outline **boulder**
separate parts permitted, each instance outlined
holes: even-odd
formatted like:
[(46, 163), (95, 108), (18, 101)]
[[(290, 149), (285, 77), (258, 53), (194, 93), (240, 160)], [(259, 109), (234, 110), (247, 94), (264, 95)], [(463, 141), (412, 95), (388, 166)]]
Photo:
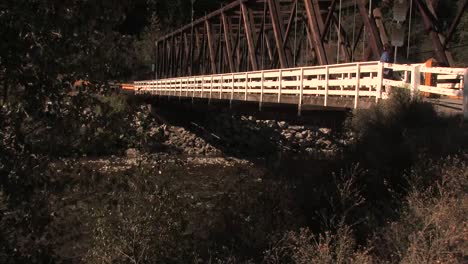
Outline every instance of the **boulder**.
[(319, 131), (323, 134), (327, 135), (331, 133), (331, 129), (329, 128), (319, 128)]
[(138, 154), (139, 156), (139, 151), (134, 148), (130, 148), (125, 151), (126, 157), (132, 159), (137, 158)]
[(277, 122), (279, 128), (284, 129), (285, 129), (289, 126), (288, 125), (285, 121), (281, 121)]
[(327, 148), (331, 146), (332, 142), (329, 140), (325, 140), (327, 139), (319, 138), (321, 139), (317, 140), (316, 145), (317, 145), (322, 148)]

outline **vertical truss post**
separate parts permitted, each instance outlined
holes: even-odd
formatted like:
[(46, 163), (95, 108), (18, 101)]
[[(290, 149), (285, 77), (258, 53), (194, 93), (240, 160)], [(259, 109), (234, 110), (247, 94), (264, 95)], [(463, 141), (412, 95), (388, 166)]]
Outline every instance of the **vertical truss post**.
[[(298, 3), (299, 0), (294, 0), (293, 4), (290, 11), (290, 15), (288, 21), (288, 22), (284, 36), (284, 38), (283, 45), (286, 46), (288, 41), (292, 26), (294, 20), (298, 18), (298, 14), (296, 14), (297, 7)], [(293, 53), (296, 51), (292, 52)], [(290, 59), (292, 59), (291, 57)]]
[(268, 5), (270, 13), (270, 17), (272, 24), (273, 31), (279, 57), (280, 64), (282, 68), (289, 68), (289, 62), (286, 56), (285, 46), (283, 43), (285, 42), (284, 33), (284, 29), (283, 20), (279, 9), (278, 2), (274, 0), (268, 0)]
[(231, 31), (231, 27), (230, 22), (226, 16), (224, 12), (222, 13), (221, 13), (224, 35), (225, 42), (227, 55), (227, 58), (229, 66), (230, 72), (235, 72), (234, 64), (233, 59), (232, 48)]
[[(324, 32), (324, 28), (325, 26), (323, 20), (323, 19), (320, 8), (319, 0), (312, 0), (312, 4), (313, 10), (317, 23), (320, 34), (320, 37), (323, 32)], [(334, 6), (333, 9), (330, 9), (332, 15), (334, 12)]]
[(193, 75), (194, 71), (193, 72), (194, 60), (194, 28), (193, 21), (192, 21), (190, 37), (189, 54), (190, 65), (189, 67), (188, 74), (189, 76)]
[(182, 75), (185, 76), (189, 75), (189, 70), (188, 72), (189, 65), (189, 61), (190, 60), (186, 59), (190, 57), (190, 48), (188, 38), (186, 33), (184, 31), (183, 35), (184, 43), (184, 53), (186, 57), (184, 58), (183, 63), (183, 71)]
[[(272, 60), (273, 62), (274, 57), (273, 55), (272, 48), (268, 39), (268, 35), (264, 35), (265, 47), (266, 45), (268, 55), (271, 62)], [(263, 68), (262, 70), (264, 70)]]
[(337, 0), (332, 0), (332, 1), (329, 8), (326, 19), (324, 25), (323, 31), (321, 35), (321, 40), (324, 41), (326, 36), (328, 32), (332, 17), (334, 16), (334, 13), (337, 2)]
[(464, 0), (464, 1), (459, 10), (455, 18), (452, 23), (446, 36), (446, 38), (444, 42), (444, 48), (446, 48), (448, 43), (449, 43), (456, 29), (459, 24), (461, 18), (464, 13), (465, 12), (468, 5), (468, 0)]
[(339, 31), (340, 37), (340, 43), (338, 43), (338, 45), (341, 50), (340, 54), (343, 54), (345, 58), (344, 61), (345, 62), (350, 62), (351, 60), (351, 55), (348, 49), (348, 47), (350, 47), (348, 36), (346, 32), (343, 28), (342, 26), (340, 29), (339, 25), (339, 21), (336, 18), (335, 16), (333, 17), (335, 29), (338, 31)]
[(207, 37), (208, 40), (207, 41), (209, 51), (211, 70), (211, 74), (216, 74), (216, 73), (215, 52), (213, 46), (213, 38), (211, 30), (211, 27), (209, 22), (207, 18), (205, 21), (205, 25)]
[(179, 62), (180, 69), (179, 67), (179, 76), (184, 76), (184, 59), (186, 55), (185, 54), (185, 43), (184, 34), (182, 31), (179, 35), (180, 39), (179, 44), (180, 53)]
[(160, 55), (159, 48), (159, 41), (156, 41), (155, 46), (155, 58), (154, 62), (155, 66), (155, 74), (154, 78), (157, 79), (159, 78), (159, 71), (160, 67), (159, 60)]
[(321, 36), (319, 26), (317, 21), (317, 17), (315, 15), (314, 8), (311, 2), (311, 0), (304, 0), (307, 18), (310, 30), (311, 31), (309, 35), (310, 42), (314, 44), (313, 47), (315, 48), (315, 52), (319, 62), (322, 65), (327, 65), (328, 61), (322, 40), (321, 41)]
[(377, 28), (375, 21), (375, 20), (370, 18), (366, 6), (365, 0), (359, 0), (358, 3), (358, 8), (361, 16), (364, 22), (364, 24), (368, 30), (370, 38), (370, 43), (372, 51), (375, 57), (379, 58), (380, 56), (381, 51), (383, 47)]
[(172, 36), (169, 40), (169, 46), (168, 44), (169, 52), (169, 61), (168, 59), (169, 65), (169, 77), (173, 77), (173, 73), (174, 65), (173, 61), (174, 45), (174, 36)]
[(242, 16), (244, 24), (244, 29), (247, 41), (248, 48), (248, 52), (253, 72), (254, 71), (258, 70), (258, 65), (257, 58), (255, 52), (255, 42), (254, 44), (255, 36), (254, 28), (252, 25), (251, 17), (250, 17), (248, 8), (247, 7), (244, 2), (240, 2), (241, 8)]
[[(202, 39), (201, 39), (199, 31), (199, 29), (195, 28), (195, 41), (194, 50), (196, 47), (197, 51), (197, 55), (195, 59), (194, 70), (193, 75), (197, 74), (201, 74), (202, 66), (203, 64), (204, 66), (204, 57), (201, 57), (204, 55), (201, 42), (203, 42), (205, 38), (205, 35), (202, 35)], [(195, 54), (195, 49), (194, 52)]]
[(422, 0), (415, 0), (416, 3), (423, 19), (423, 21), (426, 31), (428, 31), (432, 41), (432, 43), (434, 47), (437, 60), (445, 66), (450, 66), (449, 61), (445, 53), (445, 51), (433, 22), (431, 20), (431, 16), (433, 15), (428, 13), (431, 12), (427, 10), (427, 6), (423, 5), (425, 4), (420, 1)]

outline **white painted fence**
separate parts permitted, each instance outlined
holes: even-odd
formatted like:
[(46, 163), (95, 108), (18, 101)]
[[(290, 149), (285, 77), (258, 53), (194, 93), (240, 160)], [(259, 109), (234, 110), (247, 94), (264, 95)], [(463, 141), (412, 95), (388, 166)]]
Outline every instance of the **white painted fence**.
[[(323, 97), (323, 105), (327, 107), (329, 98), (334, 97), (350, 97), (354, 99), (354, 108), (358, 108), (359, 98), (373, 98), (377, 101), (387, 97), (386, 91), (391, 87), (397, 87), (411, 89), (412, 93), (425, 92), (442, 95), (463, 97), (467, 98), (465, 75), (468, 69), (462, 68), (444, 68), (440, 67), (430, 68), (420, 64), (404, 65), (383, 63), (375, 61), (331, 65), (269, 70), (198, 76), (170, 78), (170, 79), (138, 81), (134, 82), (135, 93), (184, 97), (216, 99), (228, 98), (235, 100), (241, 98), (247, 100), (251, 95), (255, 95), (260, 104), (263, 102), (265, 95), (277, 95), (277, 102), (281, 102), (281, 97), (294, 95), (297, 99), (297, 103), (300, 112), (304, 96), (314, 96)], [(437, 82), (434, 86), (423, 85), (426, 73), (436, 76)], [(397, 80), (384, 78), (384, 69), (392, 69), (395, 76), (399, 76)], [(452, 80), (449, 85), (441, 85), (440, 80), (448, 80)]]
[[(383, 79), (383, 83), (385, 86), (405, 88), (408, 88), (412, 90), (414, 94), (418, 92), (425, 92), (433, 94), (456, 97), (463, 97), (464, 91), (465, 79), (464, 75), (468, 69), (462, 68), (436, 67), (426, 67), (425, 65), (417, 64), (408, 65), (392, 64), (384, 64), (384, 68), (391, 68), (393, 71), (395, 76), (400, 76), (400, 80)], [(434, 85), (426, 85), (422, 84), (429, 73), (432, 79), (433, 78)]]

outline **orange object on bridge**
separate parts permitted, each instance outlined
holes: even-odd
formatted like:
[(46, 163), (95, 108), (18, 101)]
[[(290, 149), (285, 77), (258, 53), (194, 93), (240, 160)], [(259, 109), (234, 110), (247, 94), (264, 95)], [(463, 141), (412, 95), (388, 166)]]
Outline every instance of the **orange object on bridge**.
[(134, 84), (123, 83), (122, 85), (121, 83), (121, 88), (124, 90), (135, 90)]
[[(433, 74), (429, 73), (425, 73), (424, 76), (424, 85), (429, 86), (433, 86), (435, 85), (435, 81), (433, 78)], [(433, 58), (429, 58), (431, 59), (426, 60), (425, 65), (427, 67), (433, 67), (437, 66), (437, 60), (436, 62)], [(421, 96), (426, 97), (430, 97), (430, 93), (428, 92), (421, 92)]]

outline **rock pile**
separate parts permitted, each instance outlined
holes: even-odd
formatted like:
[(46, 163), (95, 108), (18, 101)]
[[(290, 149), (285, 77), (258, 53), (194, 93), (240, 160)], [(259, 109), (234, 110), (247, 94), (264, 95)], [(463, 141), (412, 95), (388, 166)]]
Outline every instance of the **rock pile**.
[(184, 154), (191, 155), (200, 155), (213, 156), (220, 155), (221, 151), (210, 144), (200, 137), (182, 127), (178, 127), (166, 126), (164, 131), (166, 139), (163, 144), (168, 147), (169, 150)]
[[(207, 121), (202, 124), (205, 132), (196, 134), (192, 131), (199, 131), (200, 126), (196, 124), (186, 128), (174, 126), (163, 126), (165, 140), (163, 143), (169, 150), (186, 155), (217, 156), (223, 153), (229, 155), (234, 154), (261, 155), (279, 153), (277, 152), (323, 157), (330, 157), (337, 153), (339, 148), (332, 130), (328, 128), (313, 126), (305, 126), (291, 125), (284, 121), (266, 120), (257, 120), (251, 116), (219, 116), (211, 120)], [(198, 134), (204, 134), (200, 137)]]
[(280, 140), (278, 141), (278, 145), (282, 152), (289, 153), (304, 154), (318, 156), (329, 156), (337, 153), (338, 147), (332, 131), (330, 128), (319, 127), (315, 126), (305, 126), (291, 125), (284, 121), (264, 120), (257, 120), (257, 123), (264, 124), (271, 128), (280, 135)]

